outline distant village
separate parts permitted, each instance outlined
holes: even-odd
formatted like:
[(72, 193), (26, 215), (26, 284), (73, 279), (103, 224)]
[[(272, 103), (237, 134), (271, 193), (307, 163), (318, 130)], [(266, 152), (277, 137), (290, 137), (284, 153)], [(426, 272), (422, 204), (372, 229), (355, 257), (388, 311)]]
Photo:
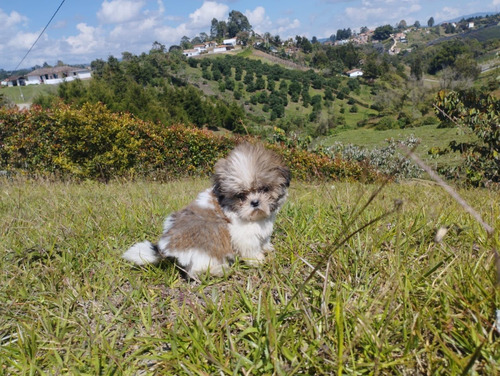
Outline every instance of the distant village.
[[(59, 65), (55, 67), (45, 67), (34, 70), (28, 74), (8, 77), (1, 81), (0, 85), (9, 87), (16, 86), (22, 86), (44, 84), (52, 85), (77, 79), (85, 80), (91, 78), (91, 70), (87, 68), (74, 67), (66, 65)], [(220, 44), (215, 41), (208, 41), (193, 45), (192, 48), (182, 50), (182, 54), (187, 57), (192, 57), (201, 56), (205, 54), (219, 54), (242, 48), (243, 43), (236, 37), (225, 39)], [(348, 39), (328, 40), (322, 43), (327, 46), (339, 46), (351, 43), (358, 45), (362, 45), (370, 43), (376, 43), (373, 39), (374, 30), (365, 30), (364, 32), (351, 35)], [(395, 56), (401, 52), (401, 48), (398, 48), (398, 43), (407, 43), (406, 33), (416, 30), (415, 26), (390, 35), (394, 42), (388, 53)], [(295, 44), (292, 38), (282, 43), (283, 51), (287, 56), (292, 56), (301, 50)], [(362, 69), (353, 69), (348, 71), (344, 72), (346, 76), (353, 78), (364, 75)], [(266, 39), (257, 34), (253, 40), (254, 47), (258, 47), (266, 43)], [(270, 46), (269, 51), (274, 54), (279, 52), (275, 46)], [(466, 26), (469, 29), (474, 28), (474, 22), (468, 22)], [(450, 27), (455, 27), (458, 25), (451, 23)], [(448, 23), (444, 23), (440, 26), (446, 27)]]

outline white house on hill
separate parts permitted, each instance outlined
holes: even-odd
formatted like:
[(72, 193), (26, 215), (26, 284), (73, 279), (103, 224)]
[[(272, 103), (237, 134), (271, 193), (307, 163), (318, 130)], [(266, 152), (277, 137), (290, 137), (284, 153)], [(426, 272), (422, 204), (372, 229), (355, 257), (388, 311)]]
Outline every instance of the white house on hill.
[(237, 38), (236, 37), (232, 38), (223, 40), (223, 44), (225, 45), (229, 45), (236, 46), (237, 42)]
[(187, 57), (197, 56), (200, 55), (200, 50), (198, 49), (186, 49), (188, 50), (183, 50), (183, 55)]
[(76, 79), (87, 79), (91, 78), (91, 73), (90, 69), (67, 66), (56, 66), (58, 67), (43, 68), (37, 69), (24, 76), (16, 76), (10, 77), (3, 81), (2, 80), (2, 85), (9, 86), (21, 86), (43, 84), (58, 84), (67, 81), (72, 81)]
[(354, 78), (359, 77), (363, 75), (363, 71), (360, 69), (353, 69), (346, 72), (344, 73), (350, 78)]

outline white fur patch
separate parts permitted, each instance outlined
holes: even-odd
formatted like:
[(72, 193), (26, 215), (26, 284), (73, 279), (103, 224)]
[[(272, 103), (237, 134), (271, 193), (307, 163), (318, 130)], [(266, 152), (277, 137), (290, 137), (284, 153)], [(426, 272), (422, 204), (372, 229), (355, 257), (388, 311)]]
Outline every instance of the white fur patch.
[(138, 243), (134, 245), (125, 252), (122, 256), (125, 259), (138, 265), (155, 264), (159, 262), (160, 258), (154, 248), (152, 243), (148, 241), (143, 241), (145, 242)]
[(171, 215), (164, 220), (163, 227), (163, 232), (165, 233), (173, 226), (174, 222), (173, 216)]
[(264, 257), (263, 252), (263, 248), (269, 244), (271, 235), (272, 235), (275, 216), (274, 214), (267, 218), (257, 221), (250, 221), (242, 220), (235, 212), (227, 212), (226, 214), (230, 219), (229, 229), (231, 237), (232, 244), (236, 252), (241, 255), (244, 260), (254, 260), (258, 262), (262, 261)]
[(213, 204), (213, 197), (211, 193), (213, 188), (209, 188), (198, 195), (195, 201), (195, 202), (199, 207), (207, 209), (215, 209), (215, 207)]
[(226, 263), (222, 263), (215, 258), (210, 257), (207, 253), (199, 249), (193, 248), (192, 249), (180, 250), (165, 250), (164, 254), (171, 257), (175, 257), (179, 265), (187, 270), (190, 275), (196, 275), (204, 273), (210, 270), (210, 273), (214, 275), (220, 275), (223, 273), (224, 269), (229, 267)]
[(158, 248), (160, 253), (165, 256), (169, 256), (167, 254), (168, 246), (170, 238), (168, 237), (163, 236), (158, 242)]
[[(247, 153), (236, 151), (230, 161), (232, 165), (233, 174), (232, 178), (236, 182), (240, 184), (244, 187), (248, 189), (255, 177), (254, 164), (248, 159), (252, 158)], [(241, 188), (237, 186), (236, 189)]]

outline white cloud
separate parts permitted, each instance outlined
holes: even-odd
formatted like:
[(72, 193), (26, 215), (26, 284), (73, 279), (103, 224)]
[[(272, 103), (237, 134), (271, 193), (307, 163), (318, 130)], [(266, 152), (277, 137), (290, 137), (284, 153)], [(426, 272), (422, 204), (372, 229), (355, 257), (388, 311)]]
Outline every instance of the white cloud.
[(351, 28), (356, 28), (362, 26), (376, 27), (386, 24), (394, 24), (406, 18), (407, 19), (422, 9), (422, 6), (420, 5), (418, 0), (404, 0), (400, 1), (390, 0), (362, 0), (362, 7), (348, 7), (345, 9), (345, 13), (347, 20), (346, 24), (349, 24)]
[(27, 18), (24, 16), (15, 11), (13, 11), (9, 14), (5, 13), (1, 8), (0, 11), (0, 32), (5, 31), (11, 30), (16, 25), (27, 21)]
[(102, 30), (98, 28), (90, 26), (84, 23), (78, 23), (77, 28), (80, 32), (78, 35), (69, 37), (64, 40), (70, 47), (70, 54), (83, 55), (89, 54), (93, 52), (102, 51), (102, 47), (104, 47), (104, 42), (103, 42), (106, 38), (102, 34)]
[(229, 8), (227, 5), (218, 3), (213, 1), (205, 1), (201, 7), (194, 12), (189, 15), (190, 20), (189, 25), (192, 28), (198, 28), (203, 27), (210, 26), (213, 18), (215, 18), (219, 20), (227, 18), (227, 15)]
[(127, 22), (135, 19), (139, 17), (141, 13), (140, 12), (144, 5), (144, 1), (118, 0), (107, 1), (105, 0), (102, 4), (100, 9), (97, 14), (99, 20), (103, 23), (118, 23)]
[(387, 10), (383, 8), (370, 8), (364, 7), (360, 8), (352, 7), (348, 7), (344, 10), (348, 18), (353, 21), (353, 26), (355, 26), (354, 24), (364, 24), (368, 21), (375, 19), (379, 19), (387, 14)]
[(434, 17), (438, 22), (443, 21), (444, 21), (458, 17), (461, 15), (461, 10), (451, 7), (444, 7), (441, 11), (437, 12), (436, 16)]
[(285, 19), (280, 19), (276, 22), (278, 26), (279, 26), (277, 30), (277, 34), (281, 36), (283, 34), (290, 31), (291, 30), (299, 28), (301, 25), (300, 21), (297, 19), (291, 20), (288, 18), (283, 18)]
[[(32, 33), (28, 32), (19, 32), (9, 38), (7, 45), (12, 48), (17, 49), (23, 49), (28, 50), (39, 35), (39, 32)], [(46, 39), (45, 35), (42, 39)]]
[(175, 28), (166, 26), (154, 30), (154, 34), (155, 38), (160, 42), (169, 45), (173, 44), (178, 45), (182, 37), (186, 35), (187, 36), (191, 35), (192, 31), (187, 28), (186, 24), (182, 24)]

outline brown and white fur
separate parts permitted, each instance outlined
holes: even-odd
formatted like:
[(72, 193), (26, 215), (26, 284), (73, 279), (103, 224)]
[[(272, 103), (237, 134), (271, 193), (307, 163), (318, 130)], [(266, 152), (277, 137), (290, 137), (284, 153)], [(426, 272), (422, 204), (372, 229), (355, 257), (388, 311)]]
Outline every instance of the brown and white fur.
[(163, 258), (174, 257), (180, 267), (192, 277), (206, 272), (216, 275), (222, 275), (237, 254), (246, 263), (254, 265), (262, 263), (266, 252), (272, 251), (271, 237), (277, 213), (286, 200), (290, 179), (290, 172), (278, 155), (259, 144), (242, 143), (230, 152), (226, 158), (217, 162), (213, 176), (213, 186), (199, 194), (197, 198), (185, 208), (168, 216), (163, 224), (163, 233), (156, 245), (148, 241), (137, 243), (123, 254), (124, 258), (138, 265), (157, 263)]

